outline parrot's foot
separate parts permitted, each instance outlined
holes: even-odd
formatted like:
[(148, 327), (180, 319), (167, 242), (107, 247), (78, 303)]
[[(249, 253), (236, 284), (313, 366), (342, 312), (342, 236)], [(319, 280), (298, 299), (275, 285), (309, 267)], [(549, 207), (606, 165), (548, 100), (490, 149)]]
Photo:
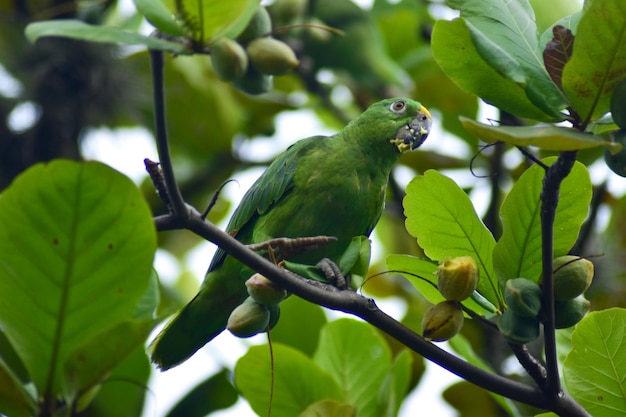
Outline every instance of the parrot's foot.
[(337, 264), (327, 258), (324, 258), (320, 261), (316, 265), (324, 274), (328, 281), (341, 290), (345, 290), (350, 288), (349, 276), (344, 276)]
[(254, 251), (268, 251), (271, 260), (278, 264), (281, 261), (289, 258), (294, 255), (304, 252), (316, 249), (338, 239), (336, 237), (328, 236), (316, 236), (314, 237), (286, 238), (276, 238), (260, 243), (248, 245), (248, 248)]

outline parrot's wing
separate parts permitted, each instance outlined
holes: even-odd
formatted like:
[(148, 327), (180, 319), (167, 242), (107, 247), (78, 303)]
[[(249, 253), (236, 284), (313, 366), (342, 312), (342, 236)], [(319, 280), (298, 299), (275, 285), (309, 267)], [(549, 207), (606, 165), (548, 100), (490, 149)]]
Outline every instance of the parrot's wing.
[[(229, 221), (226, 231), (236, 238), (239, 231), (259, 215), (264, 213), (268, 210), (285, 195), (294, 184), (294, 177), (300, 158), (316, 145), (321, 140), (328, 140), (327, 136), (315, 136), (298, 141), (292, 145), (275, 159), (267, 169), (257, 180), (246, 193)], [(226, 255), (224, 249), (218, 248), (209, 267), (209, 272), (222, 263)]]

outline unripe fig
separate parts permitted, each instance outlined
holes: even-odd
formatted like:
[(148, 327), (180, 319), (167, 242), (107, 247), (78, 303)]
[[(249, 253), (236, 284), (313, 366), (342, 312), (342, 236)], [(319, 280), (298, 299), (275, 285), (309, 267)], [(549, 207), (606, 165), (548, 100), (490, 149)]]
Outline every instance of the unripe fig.
[(233, 81), (233, 85), (244, 92), (253, 95), (257, 95), (265, 93), (271, 90), (273, 84), (271, 76), (263, 74), (258, 71), (250, 65), (249, 65), (245, 75), (240, 79)]
[(248, 44), (246, 49), (251, 63), (259, 72), (269, 75), (281, 75), (296, 67), (300, 63), (292, 49), (285, 43), (276, 39), (266, 37), (255, 39)]
[(610, 136), (614, 142), (622, 145), (622, 149), (613, 155), (606, 147), (604, 153), (604, 158), (607, 165), (614, 173), (623, 177), (626, 177), (626, 129), (622, 129), (617, 131), (611, 132)]
[(526, 344), (538, 338), (540, 333), (539, 320), (535, 317), (524, 317), (516, 314), (510, 310), (506, 310), (498, 319), (497, 325), (504, 338), (511, 343), (518, 344)]
[(271, 18), (266, 8), (262, 6), (259, 6), (246, 27), (237, 38), (238, 42), (244, 43), (263, 36), (267, 36), (272, 30), (272, 25)]
[(456, 301), (462, 301), (469, 297), (475, 290), (479, 277), (477, 264), (471, 256), (463, 256), (443, 261), (437, 268), (436, 273), (438, 280), (438, 288), (441, 293), (447, 300)]
[(610, 108), (612, 115), (613, 121), (622, 129), (626, 129), (626, 79), (622, 79), (615, 87), (611, 96), (610, 103)]
[(560, 329), (571, 327), (580, 321), (590, 309), (591, 305), (590, 302), (581, 295), (573, 299), (562, 301), (555, 301), (555, 328)]
[(458, 302), (446, 300), (435, 305), (427, 310), (422, 320), (422, 326), (423, 336), (427, 339), (438, 342), (447, 340), (453, 337), (459, 332), (463, 325), (464, 320), (462, 308)]
[(268, 306), (280, 303), (288, 295), (287, 291), (277, 286), (270, 280), (258, 273), (254, 273), (245, 283), (249, 295), (258, 303)]
[(250, 296), (244, 302), (233, 310), (230, 315), (227, 324), (227, 329), (234, 335), (238, 337), (244, 338), (253, 336), (266, 330), (268, 326), (270, 318), (270, 313), (267, 307), (254, 301)]
[(515, 278), (506, 281), (505, 290), (505, 300), (511, 312), (523, 317), (536, 317), (540, 312), (542, 300), (542, 291), (538, 284), (525, 278)]
[(280, 317), (280, 306), (279, 304), (275, 304), (273, 305), (269, 305), (268, 308), (270, 315), (268, 326), (269, 329), (271, 329), (277, 324)]
[(211, 48), (211, 60), (214, 71), (217, 77), (225, 81), (232, 81), (241, 78), (246, 72), (248, 65), (248, 57), (243, 47), (236, 41), (226, 38), (222, 38), (213, 44)]
[(575, 298), (588, 289), (592, 281), (594, 273), (594, 267), (593, 263), (586, 259), (575, 256), (568, 255), (559, 257), (553, 260), (553, 271), (554, 293), (555, 299), (563, 301)]

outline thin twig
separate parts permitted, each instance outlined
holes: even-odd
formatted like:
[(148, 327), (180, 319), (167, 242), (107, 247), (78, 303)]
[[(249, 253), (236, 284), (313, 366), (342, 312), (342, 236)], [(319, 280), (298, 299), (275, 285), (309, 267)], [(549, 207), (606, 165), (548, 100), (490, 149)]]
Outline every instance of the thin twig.
[(544, 335), (547, 377), (545, 387), (546, 393), (554, 398), (558, 398), (562, 392), (558, 369), (554, 315), (554, 301), (553, 270), (552, 262), (553, 258), (554, 222), (559, 196), (560, 185), (563, 180), (570, 172), (575, 162), (577, 152), (561, 152), (555, 163), (548, 168), (544, 177), (541, 195), (541, 206), (542, 246), (542, 282), (543, 296), (542, 305), (545, 313), (544, 330)]
[(187, 207), (182, 197), (174, 175), (167, 133), (166, 122), (164, 92), (164, 88), (163, 51), (155, 50), (150, 50), (151, 69), (152, 73), (155, 126), (155, 132), (157, 148), (164, 177), (167, 191), (171, 204), (171, 209), (174, 214), (179, 217), (184, 217), (188, 215)]

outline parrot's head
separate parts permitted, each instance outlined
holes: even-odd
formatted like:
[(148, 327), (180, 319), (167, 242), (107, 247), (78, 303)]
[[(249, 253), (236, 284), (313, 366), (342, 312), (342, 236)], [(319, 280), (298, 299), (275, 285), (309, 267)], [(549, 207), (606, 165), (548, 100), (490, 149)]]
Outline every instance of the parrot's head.
[(416, 149), (424, 142), (430, 132), (432, 121), (432, 117), (429, 111), (418, 102), (410, 99), (402, 98), (394, 98), (380, 102), (389, 104), (387, 110), (396, 127), (395, 135), (390, 141), (400, 152), (404, 152)]

